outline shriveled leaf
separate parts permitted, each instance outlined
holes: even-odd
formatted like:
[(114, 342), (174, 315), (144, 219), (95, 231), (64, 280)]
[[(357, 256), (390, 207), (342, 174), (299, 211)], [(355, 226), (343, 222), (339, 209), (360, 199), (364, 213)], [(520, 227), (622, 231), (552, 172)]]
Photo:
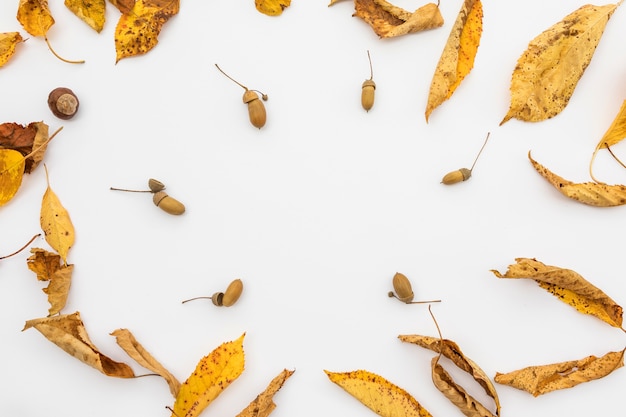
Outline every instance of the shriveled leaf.
[(585, 183), (574, 183), (559, 176), (549, 170), (545, 167), (534, 160), (529, 152), (528, 157), (536, 171), (541, 175), (560, 192), (567, 197), (588, 205), (600, 207), (607, 207), (620, 206), (626, 204), (626, 186), (618, 184), (614, 185), (610, 185), (602, 183), (589, 182)]
[(608, 148), (622, 141), (626, 136), (626, 100), (624, 100), (620, 109), (617, 115), (608, 129), (597, 145), (594, 151), (590, 162), (589, 171), (592, 178), (597, 182), (593, 174), (592, 168), (595, 157), (598, 151), (604, 148)]
[(491, 270), (497, 278), (526, 278), (535, 280), (540, 286), (554, 295), (560, 300), (575, 308), (582, 313), (592, 315), (600, 319), (614, 327), (621, 328), (623, 320), (623, 308), (601, 290), (589, 282), (575, 271), (554, 266), (546, 265), (536, 259), (522, 258), (515, 258), (516, 264), (510, 265), (504, 275), (496, 270)]
[(273, 401), (274, 395), (278, 392), (285, 382), (294, 372), (286, 369), (284, 369), (280, 374), (273, 379), (265, 390), (260, 394), (243, 410), (235, 417), (266, 417), (277, 407)]
[(536, 397), (556, 390), (570, 388), (579, 384), (602, 378), (624, 365), (624, 350), (619, 352), (610, 352), (601, 357), (589, 356), (583, 359), (546, 365), (532, 366), (503, 374), (498, 372), (494, 378), (496, 382), (529, 392)]
[(14, 54), (17, 44), (18, 44), (24, 41), (19, 32), (8, 32), (6, 33), (0, 33), (0, 68), (4, 66)]
[(47, 146), (47, 142), (53, 137), (49, 137), (48, 125), (42, 122), (33, 122), (26, 126), (9, 122), (0, 124), (0, 148), (7, 149), (12, 149), (20, 152), (26, 158), (24, 172), (31, 173), (39, 164), (43, 159)]
[(117, 329), (110, 334), (116, 337), (116, 342), (127, 354), (139, 364), (145, 368), (157, 374), (165, 379), (174, 398), (177, 396), (181, 385), (174, 375), (173, 375), (161, 364), (137, 341), (132, 333), (127, 329)]
[(110, 3), (123, 13), (129, 13), (132, 9), (135, 3), (135, 0), (109, 0)]
[(79, 311), (69, 315), (61, 315), (52, 317), (29, 320), (27, 321), (23, 330), (31, 328), (35, 328), (48, 339), (66, 352), (88, 365), (108, 376), (124, 378), (132, 378), (136, 376), (128, 365), (113, 360), (99, 352), (90, 340), (83, 323)]
[(482, 33), (482, 26), (483, 8), (480, 0), (465, 0), (454, 24), (434, 73), (431, 83), (425, 115), (427, 122), (432, 111), (446, 100), (450, 98), (461, 82), (469, 73), (473, 67), (475, 58), (479, 45)]
[(17, 19), (27, 32), (33, 36), (40, 36), (45, 37), (48, 31), (55, 21), (50, 12), (47, 0), (20, 0), (17, 15)]
[(173, 16), (179, 12), (180, 0), (137, 0), (134, 4), (132, 9), (127, 13), (122, 14), (118, 22), (115, 32), (116, 62), (128, 57), (144, 54), (148, 52), (155, 47), (158, 42), (158, 37), (164, 24)]
[(0, 149), (0, 206), (4, 205), (14, 197), (21, 185), (25, 167), (25, 162), (21, 153), (11, 149)]
[(384, 0), (355, 0), (355, 11), (354, 15), (362, 19), (369, 24), (377, 35), (382, 38), (389, 38), (436, 28), (443, 26), (443, 18), (437, 5), (433, 3), (429, 3), (419, 8), (412, 13), (391, 4)]
[(173, 408), (172, 417), (196, 417), (225, 389), (236, 379), (240, 376), (244, 369), (244, 360), (243, 341), (245, 333), (236, 340), (224, 343), (199, 361), (195, 371), (191, 375), (181, 386)]
[(27, 260), (27, 267), (36, 274), (39, 281), (47, 281), (51, 280), (55, 273), (62, 268), (61, 258), (58, 254), (46, 251), (46, 250), (38, 248), (31, 248), (31, 255)]
[(29, 269), (37, 274), (38, 281), (49, 281), (48, 287), (42, 290), (48, 295), (48, 301), (51, 305), (49, 312), (49, 316), (57, 314), (65, 307), (70, 288), (73, 269), (73, 265), (61, 265), (61, 257), (57, 254), (38, 248), (31, 249), (32, 254), (27, 260), (27, 265)]
[(105, 11), (106, 5), (105, 0), (65, 0), (65, 6), (70, 10), (78, 17), (99, 33), (100, 33), (104, 26), (105, 20)]
[(281, 15), (284, 9), (290, 6), (291, 0), (255, 0), (255, 5), (257, 10), (262, 13), (271, 16), (276, 16)]
[(338, 373), (331, 372), (324, 370), (331, 381), (339, 386), (377, 414), (383, 417), (433, 417), (430, 413), (405, 390), (376, 374), (363, 370), (359, 370), (350, 372)]
[(47, 188), (42, 199), (40, 218), (40, 223), (45, 235), (45, 239), (52, 248), (58, 252), (65, 264), (67, 264), (67, 256), (70, 248), (73, 246), (75, 238), (75, 231), (68, 212), (61, 203), (58, 197), (53, 191), (50, 186), (46, 169), (46, 176), (48, 183)]
[(510, 108), (500, 124), (504, 123), (512, 118), (516, 118), (520, 120), (537, 122), (550, 118), (560, 113), (567, 105), (579, 80), (590, 62), (610, 17), (616, 8), (617, 4), (609, 4), (604, 6), (584, 5), (542, 33), (530, 42), (526, 50), (519, 59), (513, 73), (510, 87), (511, 93)]

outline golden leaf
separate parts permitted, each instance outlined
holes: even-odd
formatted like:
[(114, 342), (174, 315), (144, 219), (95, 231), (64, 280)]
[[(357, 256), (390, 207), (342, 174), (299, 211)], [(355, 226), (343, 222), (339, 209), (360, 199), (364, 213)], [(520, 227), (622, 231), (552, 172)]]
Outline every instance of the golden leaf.
[(626, 186), (622, 185), (609, 185), (602, 183), (594, 183), (590, 182), (584, 183), (575, 183), (567, 180), (555, 174), (534, 160), (529, 152), (528, 157), (536, 170), (540, 174), (561, 193), (567, 197), (585, 204), (593, 206), (604, 207), (620, 206), (626, 204)]
[(243, 335), (236, 340), (224, 343), (200, 360), (195, 370), (191, 375), (181, 386), (173, 408), (172, 417), (196, 417), (225, 389), (236, 379), (240, 376), (244, 369)]
[(592, 166), (596, 155), (599, 150), (614, 145), (626, 138), (626, 100), (624, 100), (620, 109), (617, 115), (608, 129), (597, 145), (592, 155), (589, 167), (590, 175), (594, 181), (598, 182), (595, 178), (592, 171)]
[(618, 5), (612, 4), (602, 6), (584, 5), (542, 33), (530, 42), (526, 50), (519, 59), (513, 73), (510, 87), (511, 93), (511, 102), (508, 112), (501, 122), (501, 125), (512, 118), (527, 121), (541, 121), (559, 114), (566, 106), (578, 82), (591, 60), (609, 19)]
[(257, 10), (262, 13), (271, 16), (276, 16), (281, 15), (284, 9), (290, 6), (291, 0), (255, 0), (255, 5)]
[(17, 19), (27, 32), (33, 36), (40, 36), (45, 37), (48, 31), (55, 21), (50, 12), (47, 0), (20, 0), (19, 7), (18, 5)]
[(122, 14), (117, 24), (115, 32), (116, 62), (128, 57), (144, 54), (154, 48), (158, 42), (158, 36), (164, 24), (173, 16), (179, 12), (180, 0), (137, 0), (134, 4), (132, 9), (127, 13)]
[(362, 19), (369, 24), (377, 35), (382, 38), (387, 38), (400, 36), (406, 34), (437, 28), (443, 25), (443, 18), (437, 5), (433, 3), (429, 3), (419, 8), (412, 13), (388, 3), (386, 0), (355, 0), (355, 11), (354, 15)]
[(21, 153), (15, 150), (9, 149), (0, 149), (0, 206), (4, 205), (14, 197), (21, 185), (25, 167), (25, 161)]
[(58, 252), (65, 264), (67, 264), (67, 255), (75, 240), (75, 231), (68, 212), (61, 203), (58, 197), (50, 187), (46, 168), (46, 176), (48, 184), (42, 200), (40, 219), (40, 223), (45, 235), (45, 239), (52, 248)]
[(28, 320), (25, 325), (23, 331), (30, 328), (35, 328), (48, 339), (66, 352), (88, 365), (108, 376), (124, 378), (132, 378), (136, 376), (128, 365), (113, 360), (99, 352), (90, 340), (86, 331), (79, 312), (68, 315), (61, 315), (52, 317)]
[(359, 370), (350, 372), (338, 373), (331, 372), (324, 370), (331, 381), (339, 386), (377, 414), (383, 417), (432, 417), (432, 415), (423, 407), (406, 391), (380, 376), (364, 370)]
[(552, 391), (574, 387), (579, 384), (602, 378), (624, 365), (624, 351), (618, 352), (610, 352), (599, 358), (592, 356), (577, 360), (538, 366), (532, 366), (504, 374), (498, 372), (494, 378), (496, 382), (529, 392), (535, 397)]
[(35, 248), (31, 249), (32, 255), (27, 260), (27, 265), (29, 269), (37, 274), (38, 281), (49, 281), (49, 286), (42, 291), (48, 295), (48, 301), (51, 305), (49, 312), (49, 316), (57, 314), (65, 307), (70, 288), (73, 269), (73, 265), (62, 265), (60, 256), (42, 249)]
[(135, 0), (109, 0), (112, 5), (114, 6), (123, 13), (129, 13), (132, 9), (135, 3)]
[(266, 417), (277, 407), (273, 401), (274, 395), (278, 392), (285, 382), (295, 371), (292, 371), (285, 369), (271, 381), (267, 388), (260, 394), (243, 410), (235, 417)]
[(526, 278), (535, 280), (540, 286), (554, 295), (560, 300), (575, 308), (582, 313), (592, 315), (604, 321), (614, 327), (621, 328), (623, 320), (623, 310), (620, 306), (601, 290), (586, 280), (575, 271), (554, 266), (545, 265), (535, 259), (523, 258), (515, 258), (516, 264), (510, 265), (504, 275), (495, 270), (491, 271), (499, 278)]
[(137, 341), (132, 333), (126, 329), (117, 329), (110, 334), (116, 337), (116, 342), (126, 353), (140, 365), (164, 378), (168, 384), (171, 393), (176, 398), (180, 389), (180, 382), (162, 365)]
[(16, 45), (24, 41), (21, 35), (17, 32), (9, 32), (7, 33), (0, 33), (0, 68), (3, 67), (14, 54), (15, 52)]
[(452, 29), (434, 73), (431, 83), (425, 115), (427, 122), (432, 111), (446, 100), (450, 98), (465, 77), (472, 70), (482, 33), (482, 22), (483, 12), (481, 0), (465, 0)]
[(103, 28), (105, 21), (105, 9), (106, 5), (105, 0), (65, 0), (65, 6), (70, 10), (78, 17), (99, 33), (100, 33)]

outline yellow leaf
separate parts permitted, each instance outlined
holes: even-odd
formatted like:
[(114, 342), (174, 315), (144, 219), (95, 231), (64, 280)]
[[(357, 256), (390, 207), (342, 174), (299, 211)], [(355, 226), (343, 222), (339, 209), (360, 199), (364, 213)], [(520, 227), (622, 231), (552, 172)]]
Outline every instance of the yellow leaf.
[(574, 183), (563, 178), (555, 174), (534, 160), (529, 152), (528, 156), (533, 166), (537, 171), (541, 175), (560, 192), (567, 197), (585, 204), (593, 206), (604, 207), (620, 206), (626, 204), (626, 186), (622, 185), (609, 185), (601, 183)]
[(17, 19), (27, 32), (33, 36), (40, 36), (45, 37), (48, 31), (55, 21), (50, 12), (49, 9), (47, 0), (20, 0), (19, 6), (18, 6)]
[(34, 327), (48, 339), (66, 352), (88, 365), (108, 376), (123, 378), (132, 378), (136, 376), (128, 365), (113, 360), (99, 352), (90, 340), (83, 323), (79, 311), (69, 315), (61, 315), (52, 317), (29, 320), (26, 323), (23, 331)]
[(236, 379), (240, 376), (244, 369), (243, 335), (236, 340), (224, 343), (200, 360), (195, 370), (181, 386), (173, 408), (172, 417), (196, 417), (225, 389)]
[(100, 33), (103, 28), (105, 21), (105, 9), (106, 5), (105, 0), (65, 0), (65, 6), (70, 10), (78, 17), (99, 33)]
[(294, 372), (285, 369), (271, 381), (267, 388), (252, 401), (249, 406), (240, 412), (236, 417), (266, 417), (277, 407), (273, 401), (273, 397), (280, 389), (286, 381)]
[(439, 61), (432, 79), (429, 94), (425, 115), (427, 122), (432, 111), (446, 100), (450, 98), (461, 82), (473, 67), (482, 32), (482, 20), (483, 12), (481, 0), (465, 0), (454, 24)]
[(290, 6), (291, 0), (255, 0), (255, 5), (257, 10), (262, 13), (271, 16), (276, 16), (281, 15), (284, 9)]
[(9, 32), (7, 33), (0, 33), (0, 68), (5, 65), (15, 52), (16, 45), (24, 41), (21, 35), (17, 32)]
[(46, 240), (51, 247), (58, 252), (65, 264), (67, 264), (67, 255), (75, 240), (75, 231), (68, 212), (61, 203), (58, 196), (51, 190), (46, 169), (46, 176), (48, 183), (47, 188), (42, 199), (40, 222)]
[(513, 73), (510, 87), (511, 93), (511, 102), (508, 112), (500, 124), (514, 118), (525, 121), (541, 121), (557, 115), (566, 107), (577, 84), (591, 60), (608, 22), (617, 5), (610, 4), (604, 6), (584, 5), (542, 33), (530, 42), (527, 49), (520, 57)]
[(495, 270), (491, 271), (499, 278), (526, 278), (535, 280), (540, 286), (554, 295), (560, 300), (575, 308), (582, 313), (592, 315), (615, 327), (621, 328), (623, 320), (623, 310), (620, 306), (601, 290), (586, 280), (575, 271), (554, 266), (545, 265), (535, 259), (523, 258), (516, 258), (516, 264), (510, 265), (504, 275)]
[(4, 205), (14, 197), (21, 185), (25, 167), (25, 161), (21, 153), (15, 150), (9, 149), (0, 149), (0, 206)]
[(624, 365), (624, 351), (618, 352), (610, 352), (599, 358), (592, 356), (577, 360), (538, 366), (532, 366), (504, 374), (498, 372), (494, 379), (497, 383), (508, 385), (518, 389), (527, 391), (535, 397), (556, 390), (570, 388), (579, 384), (602, 378)]
[(592, 171), (592, 166), (596, 155), (599, 150), (616, 144), (626, 138), (626, 100), (624, 100), (620, 109), (617, 115), (604, 135), (597, 145), (594, 151), (590, 162), (589, 171), (591, 176), (594, 181), (598, 182), (595, 178)]
[(432, 415), (423, 407), (406, 391), (380, 376), (364, 370), (341, 373), (330, 372), (325, 370), (325, 372), (331, 381), (339, 386), (377, 414), (383, 417), (432, 417)]
[(362, 19), (369, 24), (377, 35), (382, 38), (389, 38), (436, 28), (442, 26), (444, 21), (437, 4), (429, 3), (417, 9), (412, 13), (391, 4), (384, 0), (355, 0), (355, 11), (354, 15)]

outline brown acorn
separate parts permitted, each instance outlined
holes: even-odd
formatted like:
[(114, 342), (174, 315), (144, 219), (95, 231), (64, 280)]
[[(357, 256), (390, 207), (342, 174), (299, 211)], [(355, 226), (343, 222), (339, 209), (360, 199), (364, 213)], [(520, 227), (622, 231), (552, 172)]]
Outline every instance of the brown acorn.
[(468, 180), (471, 176), (473, 169), (489, 138), (490, 133), (488, 133), (486, 138), (483, 144), (470, 169), (464, 168), (454, 171), (450, 172), (444, 176), (441, 182), (446, 185), (451, 185), (460, 182)]
[(263, 101), (268, 101), (268, 96), (256, 90), (250, 90), (245, 86), (235, 80), (227, 74), (216, 64), (215, 65), (220, 72), (245, 90), (243, 97), (243, 103), (248, 105), (249, 118), (252, 125), (260, 129), (266, 124), (266, 111), (263, 102), (259, 99), (259, 95), (256, 92), (261, 93), (261, 97)]
[(363, 108), (368, 111), (373, 107), (375, 96), (376, 83), (373, 80), (373, 73), (370, 55), (369, 50), (367, 51), (370, 68), (370, 78), (364, 81), (362, 85), (361, 103)]
[(48, 105), (53, 114), (57, 117), (64, 120), (68, 120), (74, 117), (78, 110), (79, 106), (79, 101), (77, 97), (71, 89), (63, 87), (59, 87), (51, 91), (48, 97)]
[(397, 272), (394, 276), (392, 282), (395, 293), (395, 295), (393, 291), (388, 292), (388, 296), (396, 298), (401, 301), (407, 304), (418, 304), (439, 302), (442, 300), (418, 301), (413, 301), (414, 295), (411, 284), (409, 280), (404, 274)]
[(153, 201), (155, 205), (163, 210), (168, 213), (174, 215), (182, 215), (185, 211), (185, 207), (182, 203), (170, 196), (164, 191), (159, 191), (153, 194)]

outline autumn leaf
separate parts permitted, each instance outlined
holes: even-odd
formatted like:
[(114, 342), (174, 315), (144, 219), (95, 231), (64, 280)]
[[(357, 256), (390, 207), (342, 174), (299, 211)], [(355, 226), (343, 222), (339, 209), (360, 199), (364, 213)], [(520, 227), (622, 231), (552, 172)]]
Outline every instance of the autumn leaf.
[(137, 0), (130, 11), (122, 14), (118, 22), (115, 32), (116, 62), (128, 57), (144, 54), (154, 48), (158, 42), (158, 36), (164, 24), (173, 16), (179, 12), (180, 0)]
[(610, 17), (616, 8), (616, 3), (603, 6), (584, 5), (542, 33), (530, 42), (526, 50), (519, 59), (513, 73), (510, 87), (511, 93), (511, 102), (508, 112), (501, 122), (501, 125), (512, 118), (516, 118), (520, 120), (537, 122), (550, 118), (560, 113), (567, 105), (579, 80), (590, 62)]
[(17, 32), (9, 32), (5, 33), (0, 33), (0, 68), (3, 67), (14, 54), (15, 53), (16, 45), (24, 41), (20, 34)]
[(331, 372), (324, 370), (331, 381), (339, 386), (377, 414), (383, 417), (432, 417), (432, 415), (405, 390), (376, 374), (363, 370), (359, 370), (350, 372), (338, 373)]
[(622, 328), (623, 316), (623, 310), (620, 306), (601, 290), (589, 282), (573, 270), (543, 264), (535, 259), (523, 258), (516, 258), (516, 264), (510, 265), (504, 275), (495, 270), (491, 270), (497, 278), (526, 278), (535, 280), (540, 286), (554, 295), (560, 300), (575, 308), (582, 313), (592, 315), (604, 321), (614, 327)]
[[(443, 25), (443, 18), (437, 5), (433, 3), (429, 3), (419, 8), (412, 13), (391, 4), (384, 0), (355, 0), (355, 12), (353, 16), (357, 16), (369, 24), (377, 35), (382, 38), (389, 38), (407, 34), (436, 28)], [(331, 2), (329, 6), (335, 3)]]
[(110, 3), (123, 13), (127, 14), (131, 11), (135, 3), (135, 0), (109, 0)]
[(273, 401), (273, 397), (280, 389), (286, 381), (295, 371), (292, 371), (285, 369), (271, 381), (267, 388), (260, 394), (243, 410), (235, 417), (266, 417), (277, 407)]
[(290, 6), (291, 0), (255, 0), (256, 9), (260, 12), (269, 16), (276, 16), (281, 15), (284, 9)]
[(105, 0), (65, 0), (65, 6), (70, 10), (78, 17), (99, 33), (100, 33), (104, 26), (105, 20), (105, 11), (106, 5)]
[(0, 149), (0, 206), (4, 205), (14, 197), (21, 185), (24, 171), (25, 163), (24, 159), (21, 153), (17, 151), (9, 149)]
[(529, 392), (535, 397), (552, 391), (574, 387), (579, 384), (602, 378), (624, 365), (624, 350), (619, 352), (610, 352), (601, 357), (589, 356), (583, 359), (539, 366), (532, 366), (504, 374), (498, 372), (494, 378), (496, 382)]
[(461, 82), (469, 73), (473, 67), (475, 58), (479, 45), (482, 33), (482, 22), (483, 12), (481, 0), (465, 0), (454, 24), (436, 68), (431, 84), (425, 115), (427, 122), (432, 111), (446, 100), (450, 98)]
[(66, 352), (88, 365), (108, 376), (123, 378), (132, 378), (136, 376), (128, 365), (113, 360), (99, 352), (90, 340), (83, 323), (79, 311), (69, 315), (61, 315), (52, 317), (28, 320), (25, 325), (23, 331), (34, 327), (48, 339)]
[(225, 389), (236, 379), (240, 376), (244, 369), (243, 335), (236, 340), (224, 343), (200, 360), (195, 370), (181, 386), (173, 408), (172, 417), (196, 417)]
[(48, 143), (58, 131), (58, 130), (50, 137), (48, 125), (42, 122), (33, 122), (25, 126), (15, 123), (8, 123), (0, 124), (0, 148), (7, 149), (12, 149), (20, 152), (26, 158), (24, 172), (31, 173), (39, 164), (43, 159)]
[(622, 185), (609, 185), (602, 183), (586, 182), (588, 183), (575, 183), (565, 179), (555, 174), (534, 160), (529, 152), (528, 157), (536, 171), (541, 175), (560, 192), (567, 197), (585, 204), (593, 206), (602, 207), (620, 206), (626, 204), (626, 186)]
[(594, 176), (592, 170), (592, 166), (597, 153), (601, 149), (610, 149), (609, 147), (621, 142), (626, 136), (626, 100), (624, 100), (620, 109), (617, 115), (608, 129), (597, 145), (592, 155), (589, 167), (589, 172), (591, 177), (594, 181), (599, 182)]
[(52, 248), (58, 252), (65, 264), (67, 264), (67, 255), (75, 240), (75, 231), (68, 212), (61, 203), (58, 197), (50, 187), (47, 170), (46, 169), (47, 188), (42, 199), (40, 219), (40, 223), (45, 235), (45, 239)]
[(73, 269), (73, 265), (62, 265), (60, 255), (38, 248), (31, 249), (32, 254), (27, 260), (27, 265), (29, 269), (37, 274), (38, 281), (49, 281), (48, 287), (42, 290), (48, 295), (48, 301), (51, 306), (49, 310), (49, 317), (59, 313), (65, 307), (70, 288)]

